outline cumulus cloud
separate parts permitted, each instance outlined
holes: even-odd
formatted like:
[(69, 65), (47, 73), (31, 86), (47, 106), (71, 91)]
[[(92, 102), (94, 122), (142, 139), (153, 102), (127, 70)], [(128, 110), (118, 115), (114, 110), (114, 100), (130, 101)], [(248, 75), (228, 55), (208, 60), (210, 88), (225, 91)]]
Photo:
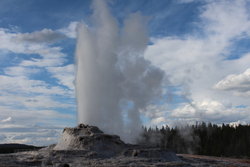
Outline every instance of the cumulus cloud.
[(200, 17), (204, 20), (204, 28), (207, 33), (211, 33), (209, 35), (213, 34), (214, 35), (218, 37), (222, 40), (226, 40), (229, 38), (233, 38), (238, 37), (245, 34), (246, 32), (249, 36), (250, 31), (249, 29), (250, 25), (249, 20), (249, 13), (247, 5), (247, 1), (242, 0), (238, 1), (230, 2), (232, 1), (221, 0), (223, 1), (212, 1), (208, 3), (205, 7), (205, 11), (203, 12), (202, 13)]
[(241, 95), (245, 96), (250, 95), (250, 69), (247, 69), (246, 71), (240, 74), (232, 74), (227, 76), (227, 77), (220, 81), (215, 85), (215, 89), (223, 90), (228, 91), (234, 91), (237, 95)]
[(172, 109), (165, 105), (152, 105), (152, 106), (141, 112), (151, 120), (146, 124), (152, 126), (160, 126), (166, 124), (170, 126), (178, 126), (186, 124), (195, 124), (198, 120), (198, 122), (203, 121), (217, 123), (219, 124), (224, 123), (230, 123), (239, 122), (244, 123), (249, 122), (250, 117), (249, 113), (250, 107), (240, 107), (229, 105), (222, 104), (221, 102), (208, 99), (200, 101), (193, 101), (190, 103), (184, 102), (180, 104), (176, 109)]
[[(1, 51), (0, 59), (2, 62), (7, 61), (6, 57), (14, 56), (13, 57), (11, 64), (5, 63), (6, 68), (2, 68), (0, 75), (0, 120), (0, 131), (3, 136), (1, 142), (3, 143), (10, 142), (45, 145), (51, 144), (56, 142), (60, 130), (75, 120), (75, 114), (71, 112), (75, 110), (74, 99), (74, 93), (69, 80), (73, 80), (72, 67), (59, 68), (67, 62), (66, 55), (62, 50), (62, 48), (57, 46), (55, 43), (67, 37), (61, 32), (48, 29), (27, 33), (21, 33), (7, 29), (0, 28), (0, 53)], [(51, 83), (51, 78), (57, 78), (61, 84)], [(43, 126), (53, 123), (50, 128)], [(59, 76), (54, 73), (61, 71)], [(63, 86), (62, 85), (70, 86), (70, 89)], [(54, 126), (60, 125), (62, 126), (59, 128)], [(42, 76), (38, 78), (34, 76)]]
[(230, 106), (226, 106), (218, 101), (208, 100), (202, 100), (204, 101), (192, 102), (191, 104), (187, 103), (185, 103), (180, 107), (172, 111), (171, 116), (180, 119), (188, 119), (193, 118), (193, 120), (202, 121), (210, 121), (216, 123), (222, 123), (220, 122), (226, 123), (235, 122), (239, 120), (248, 120), (249, 118), (249, 108), (240, 109), (236, 107)]
[[(161, 115), (153, 117), (157, 123), (157, 119), (161, 120), (162, 115), (166, 116), (166, 121), (177, 119), (179, 116), (186, 120), (192, 121), (198, 119), (208, 121), (216, 121), (218, 116), (223, 121), (223, 115), (229, 120), (234, 121), (243, 119), (243, 116), (237, 117), (238, 110), (234, 108), (239, 105), (249, 106), (249, 100), (242, 97), (231, 96), (229, 91), (218, 91), (218, 89), (234, 89), (238, 94), (243, 91), (247, 91), (249, 86), (243, 78), (247, 77), (247, 72), (243, 73), (244, 77), (235, 76), (229, 75), (233, 73), (239, 73), (249, 68), (250, 56), (249, 52), (236, 59), (228, 59), (234, 46), (234, 42), (243, 38), (249, 39), (250, 25), (249, 13), (246, 6), (245, 1), (230, 2), (226, 1), (208, 1), (200, 10), (200, 21), (194, 24), (200, 29), (193, 34), (187, 34), (184, 36), (170, 36), (151, 39), (152, 44), (146, 49), (145, 57), (151, 61), (155, 65), (164, 70), (170, 82), (173, 87), (181, 88), (181, 92), (173, 98), (178, 98), (182, 97), (179, 104), (175, 104), (176, 110), (161, 108)], [(245, 117), (249, 120), (246, 107), (243, 112)], [(217, 89), (213, 89), (216, 83)], [(171, 116), (170, 111), (174, 111)], [(229, 76), (225, 79), (222, 79), (226, 76)], [(230, 79), (230, 84), (228, 83)]]
[(26, 66), (37, 66), (41, 67), (52, 66), (57, 66), (62, 65), (67, 60), (65, 59), (66, 55), (60, 51), (63, 49), (60, 47), (50, 47), (48, 41), (50, 40), (49, 37), (51, 35), (51, 39), (54, 38), (54, 34), (51, 29), (47, 35), (48, 36), (44, 36), (44, 34), (43, 30), (40, 32), (34, 32), (33, 36), (32, 33), (28, 34), (24, 33), (23, 34), (19, 33), (11, 32), (7, 29), (4, 29), (0, 28), (0, 40), (2, 41), (0, 44), (0, 49), (9, 52), (20, 54), (29, 54), (27, 55), (35, 54), (40, 55), (40, 58), (35, 58), (27, 60), (24, 60), (21, 64), (21, 65)]

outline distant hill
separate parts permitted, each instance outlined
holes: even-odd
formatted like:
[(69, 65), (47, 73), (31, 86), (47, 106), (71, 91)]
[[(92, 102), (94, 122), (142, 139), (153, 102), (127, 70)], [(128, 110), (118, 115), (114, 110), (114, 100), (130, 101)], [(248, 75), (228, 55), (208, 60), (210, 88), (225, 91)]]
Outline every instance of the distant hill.
[(9, 144), (0, 144), (0, 154), (12, 153), (24, 151), (34, 150), (38, 150), (44, 147), (39, 147), (30, 145), (20, 144), (15, 143), (11, 143)]

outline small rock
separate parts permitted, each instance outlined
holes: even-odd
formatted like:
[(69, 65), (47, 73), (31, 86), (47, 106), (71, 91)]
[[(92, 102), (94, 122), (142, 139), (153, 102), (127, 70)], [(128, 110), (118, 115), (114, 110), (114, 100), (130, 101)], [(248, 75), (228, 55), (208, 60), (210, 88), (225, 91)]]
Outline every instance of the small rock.
[(60, 164), (56, 167), (70, 167), (70, 165), (66, 163), (62, 164)]

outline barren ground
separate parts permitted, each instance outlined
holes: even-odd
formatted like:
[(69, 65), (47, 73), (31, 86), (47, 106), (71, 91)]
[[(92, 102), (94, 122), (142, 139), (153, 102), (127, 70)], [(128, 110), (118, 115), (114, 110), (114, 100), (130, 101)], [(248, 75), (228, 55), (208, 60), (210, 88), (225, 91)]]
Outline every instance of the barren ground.
[(192, 164), (192, 166), (198, 166), (196, 167), (203, 166), (201, 167), (206, 166), (213, 167), (250, 167), (250, 159), (243, 159), (229, 158), (223, 157), (205, 156), (201, 155), (183, 154), (178, 154), (179, 157), (185, 162)]
[(97, 166), (118, 167), (124, 167), (128, 166), (135, 167), (139, 166), (146, 167), (182, 167), (250, 167), (250, 159), (242, 159), (226, 158), (206, 156), (195, 155), (185, 154), (179, 154), (178, 156), (182, 161), (168, 162), (161, 158), (155, 158), (133, 157), (127, 157), (122, 155), (110, 158), (108, 158), (97, 156), (94, 152), (78, 151), (46, 151), (33, 151), (17, 153), (9, 154), (0, 154), (0, 167), (33, 167), (37, 166), (60, 167), (67, 167), (67, 165), (71, 167)]

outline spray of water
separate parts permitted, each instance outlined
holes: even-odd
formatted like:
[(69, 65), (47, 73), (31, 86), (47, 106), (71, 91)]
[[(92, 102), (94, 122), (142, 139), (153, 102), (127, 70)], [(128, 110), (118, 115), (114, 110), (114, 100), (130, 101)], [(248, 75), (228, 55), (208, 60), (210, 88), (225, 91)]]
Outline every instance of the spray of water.
[(141, 129), (141, 122), (139, 110), (143, 109), (161, 94), (161, 85), (163, 77), (163, 72), (156, 67), (152, 66), (150, 62), (144, 59), (143, 54), (147, 46), (148, 40), (146, 28), (147, 19), (138, 13), (132, 14), (123, 22), (122, 29), (118, 24), (115, 19), (111, 14), (105, 1), (94, 0), (93, 3), (93, 10), (92, 25), (88, 26), (82, 23), (78, 25), (78, 30), (76, 54), (76, 91), (78, 110), (78, 123), (83, 123), (97, 126), (105, 132), (120, 135), (122, 139), (128, 142), (133, 143), (138, 136)]

